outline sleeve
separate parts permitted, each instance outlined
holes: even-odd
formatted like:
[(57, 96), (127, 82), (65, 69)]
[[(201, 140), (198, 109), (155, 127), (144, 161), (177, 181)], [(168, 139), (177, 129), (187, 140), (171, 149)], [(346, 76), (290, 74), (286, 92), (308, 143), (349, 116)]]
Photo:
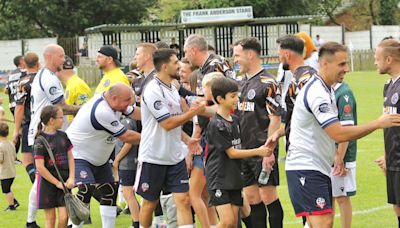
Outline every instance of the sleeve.
[(218, 151), (222, 151), (224, 152), (228, 149), (232, 147), (232, 139), (229, 137), (230, 135), (226, 128), (226, 126), (222, 123), (218, 121), (211, 121), (208, 127), (207, 133), (209, 137), (208, 138), (209, 142), (213, 144)]
[(96, 109), (95, 111), (94, 118), (92, 114), (91, 116), (91, 120), (93, 125), (96, 129), (100, 130), (104, 130), (106, 131), (115, 137), (119, 137), (127, 131), (127, 129), (119, 120), (118, 116), (116, 115), (101, 109)]
[(322, 93), (318, 91), (313, 91), (308, 93), (306, 91), (305, 98), (305, 104), (307, 109), (311, 112), (312, 112), (322, 128), (324, 129), (334, 123), (339, 121), (338, 116), (336, 110), (336, 104), (331, 102), (331, 100), (328, 93)]
[(72, 143), (68, 137), (68, 135), (64, 132), (62, 132), (64, 138), (66, 143), (65, 146), (65, 147), (67, 151), (67, 152), (73, 148), (73, 144)]
[(160, 88), (149, 87), (155, 84), (151, 84), (146, 87), (146, 89), (142, 95), (142, 99), (144, 104), (149, 110), (151, 114), (155, 117), (158, 122), (160, 122), (170, 117), (171, 116), (170, 112), (168, 108), (168, 103), (166, 99), (163, 95), (163, 93)]
[(15, 99), (16, 104), (21, 105), (22, 103), (23, 105), (25, 101), (28, 93), (28, 90), (30, 90), (30, 88), (26, 88), (30, 86), (29, 83), (25, 82), (25, 80), (21, 80), (20, 82), (19, 80), (17, 91), (14, 97)]
[(37, 159), (44, 159), (45, 155), (48, 153), (42, 141), (38, 139), (35, 139), (34, 145), (33, 146), (34, 158)]
[(265, 90), (266, 94), (266, 108), (268, 112), (269, 115), (281, 115), (281, 106), (280, 104), (281, 100), (281, 96), (280, 91), (278, 88), (277, 84), (273, 82), (270, 82), (265, 85), (267, 85)]
[(355, 118), (353, 110), (355, 109), (355, 100), (351, 92), (347, 91), (346, 93), (342, 94), (338, 97), (337, 102), (339, 118), (341, 125), (345, 126), (350, 125), (355, 125)]
[(44, 77), (42, 77), (42, 82), (44, 85), (43, 89), (45, 93), (47, 98), (51, 101), (52, 104), (56, 104), (63, 100), (64, 98), (64, 91), (62, 86), (60, 82), (56, 77), (57, 76), (52, 76), (47, 78), (50, 78), (48, 79), (44, 79)]

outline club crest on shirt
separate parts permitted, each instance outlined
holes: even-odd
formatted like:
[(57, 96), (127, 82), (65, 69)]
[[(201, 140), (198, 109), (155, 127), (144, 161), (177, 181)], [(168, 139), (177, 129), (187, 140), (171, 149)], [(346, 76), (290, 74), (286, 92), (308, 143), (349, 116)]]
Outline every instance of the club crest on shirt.
[(330, 105), (327, 103), (322, 103), (324, 104), (320, 104), (319, 107), (319, 111), (322, 113), (328, 113), (330, 110)]
[(317, 197), (316, 203), (318, 208), (323, 209), (325, 207), (326, 203), (325, 199), (321, 197), (319, 197), (318, 199)]
[(50, 87), (49, 91), (50, 95), (55, 95), (57, 91), (57, 87), (53, 86), (51, 87)]
[(250, 100), (254, 99), (254, 98), (256, 94), (255, 90), (254, 89), (250, 89), (247, 94), (247, 98)]
[(116, 139), (116, 138), (112, 136), (108, 136), (110, 137), (107, 137), (106, 142), (107, 144), (111, 144), (115, 143)]
[(160, 110), (162, 107), (162, 102), (159, 100), (158, 100), (154, 102), (154, 105), (153, 105), (156, 110)]
[(104, 82), (103, 86), (106, 87), (108, 87), (110, 84), (110, 80), (108, 79)]
[(110, 123), (112, 124), (111, 125), (115, 127), (116, 126), (118, 125), (118, 121), (114, 121)]
[(398, 93), (394, 93), (391, 98), (391, 102), (392, 104), (396, 104), (398, 102), (399, 98), (399, 97)]

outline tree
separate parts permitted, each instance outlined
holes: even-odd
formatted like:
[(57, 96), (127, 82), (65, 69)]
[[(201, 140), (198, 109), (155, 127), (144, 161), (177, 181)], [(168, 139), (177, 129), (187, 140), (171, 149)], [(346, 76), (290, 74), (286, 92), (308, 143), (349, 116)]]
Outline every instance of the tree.
[(380, 6), (379, 19), (379, 23), (382, 25), (394, 25), (398, 24), (397, 21), (396, 14), (398, 14), (399, 8), (398, 10), (397, 3), (398, 5), (398, 0), (380, 0)]
[[(11, 1), (7, 0), (0, 0), (0, 23), (13, 25), (24, 30), (24, 25), (28, 31), (37, 29), (36, 33), (43, 34), (50, 36), (68, 37), (83, 34), (85, 28), (103, 24), (128, 23), (140, 23), (143, 18), (147, 15), (147, 8), (151, 6), (157, 0), (127, 0), (123, 1), (115, 0), (94, 0), (86, 1), (64, 0), (15, 0)], [(31, 38), (31, 33), (22, 33), (17, 37), (24, 38)], [(10, 23), (11, 18), (14, 22)]]

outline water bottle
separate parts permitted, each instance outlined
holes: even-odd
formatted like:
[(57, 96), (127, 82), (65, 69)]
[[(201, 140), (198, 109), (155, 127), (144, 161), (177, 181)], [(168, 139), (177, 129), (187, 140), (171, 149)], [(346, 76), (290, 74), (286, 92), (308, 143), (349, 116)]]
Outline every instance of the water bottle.
[(186, 96), (185, 98), (189, 106), (191, 106), (193, 102), (197, 99), (197, 96)]
[(258, 180), (258, 183), (263, 185), (267, 184), (268, 181), (270, 176), (271, 170), (269, 169), (264, 169), (264, 167), (260, 173)]

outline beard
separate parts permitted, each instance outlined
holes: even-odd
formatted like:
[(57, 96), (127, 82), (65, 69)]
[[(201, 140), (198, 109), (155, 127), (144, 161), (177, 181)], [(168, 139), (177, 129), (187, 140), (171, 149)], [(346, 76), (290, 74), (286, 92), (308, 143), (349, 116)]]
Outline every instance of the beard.
[(173, 79), (180, 80), (180, 77), (177, 71), (175, 74), (171, 74), (170, 77)]
[(378, 71), (380, 74), (387, 74), (389, 71), (389, 67), (385, 67), (383, 68), (379, 68)]
[(283, 70), (287, 71), (290, 70), (289, 65), (288, 63), (282, 63), (282, 66)]

